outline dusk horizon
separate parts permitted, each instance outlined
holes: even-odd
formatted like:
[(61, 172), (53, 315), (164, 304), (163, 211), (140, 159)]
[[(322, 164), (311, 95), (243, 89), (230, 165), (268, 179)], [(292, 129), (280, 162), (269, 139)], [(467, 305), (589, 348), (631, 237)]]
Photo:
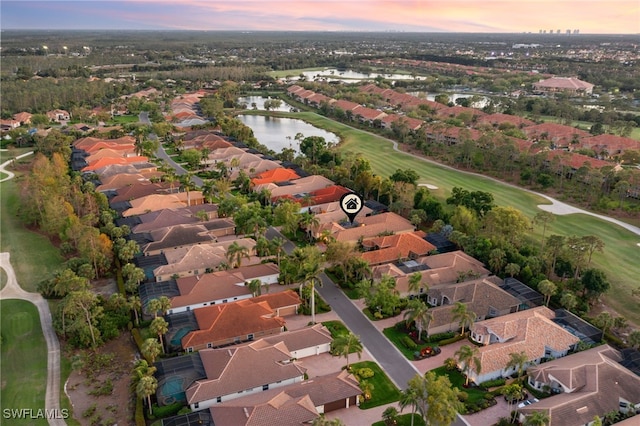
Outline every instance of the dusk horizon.
[(199, 0), (166, 1), (156, 0), (113, 1), (3, 1), (0, 5), (2, 30), (129, 30), (186, 31), (225, 31), (338, 32), (472, 33), (544, 33), (562, 34), (577, 31), (581, 34), (640, 34), (640, 3), (632, 0), (614, 0), (609, 2), (565, 0), (528, 0), (520, 2), (505, 0), (491, 0), (480, 3), (472, 0), (434, 1), (426, 2), (382, 0), (358, 0), (347, 2), (308, 0), (294, 1), (222, 0), (206, 2)]

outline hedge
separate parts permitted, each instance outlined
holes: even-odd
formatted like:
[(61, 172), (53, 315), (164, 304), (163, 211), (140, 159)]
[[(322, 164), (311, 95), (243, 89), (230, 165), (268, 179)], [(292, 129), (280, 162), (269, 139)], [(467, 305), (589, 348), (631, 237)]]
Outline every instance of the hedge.
[(457, 336), (447, 339), (446, 339), (439, 341), (439, 345), (442, 346), (449, 344), (454, 343), (461, 340), (466, 338), (466, 335), (455, 335)]
[(404, 346), (405, 346), (409, 349), (413, 350), (417, 348), (419, 346), (411, 339), (412, 338), (406, 335), (405, 335), (403, 336), (402, 336), (401, 340)]
[(454, 332), (444, 332), (446, 333), (441, 333), (435, 334), (428, 336), (427, 343), (436, 343), (440, 342), (444, 340), (450, 339), (456, 336), (458, 334)]
[(507, 379), (503, 378), (499, 378), (497, 379), (489, 380), (482, 383), (480, 383), (480, 386), (487, 388), (496, 387), (505, 385)]
[[(131, 331), (132, 335), (140, 353), (144, 355), (142, 350), (143, 340), (143, 339), (138, 328), (133, 328)], [(151, 360), (145, 357), (145, 359), (149, 365), (153, 365), (152, 364)]]
[(153, 405), (152, 410), (153, 416), (156, 418), (162, 418), (175, 415), (185, 406), (181, 402), (177, 402), (169, 405), (161, 406)]

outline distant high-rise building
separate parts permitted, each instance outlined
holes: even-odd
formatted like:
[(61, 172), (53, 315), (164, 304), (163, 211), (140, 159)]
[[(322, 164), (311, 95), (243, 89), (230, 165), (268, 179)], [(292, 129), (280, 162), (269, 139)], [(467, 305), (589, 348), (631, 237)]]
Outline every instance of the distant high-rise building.
[(545, 34), (546, 34), (546, 30), (542, 30), (542, 33)]
[(549, 29), (549, 34), (553, 34), (554, 32), (554, 31), (552, 28), (550, 31)]
[(573, 33), (575, 34), (579, 34), (580, 29), (579, 31), (579, 29), (574, 29)]
[(561, 30), (559, 29), (557, 30), (556, 31), (557, 34), (561, 34)]
[(539, 31), (539, 34), (542, 34), (543, 32), (543, 31), (541, 28)]
[(571, 30), (569, 29), (567, 29), (566, 32), (567, 35), (570, 35), (571, 34)]

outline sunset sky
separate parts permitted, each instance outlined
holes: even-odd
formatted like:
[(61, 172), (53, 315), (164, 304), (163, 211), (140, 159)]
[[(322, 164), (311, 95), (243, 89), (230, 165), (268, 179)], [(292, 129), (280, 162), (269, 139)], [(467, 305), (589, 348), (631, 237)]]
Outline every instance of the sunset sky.
[(294, 1), (276, 0), (212, 0), (60, 1), (2, 0), (0, 4), (1, 29), (100, 29), (227, 30), (348, 31), (398, 31), (457, 32), (537, 32), (541, 29), (554, 30), (580, 29), (580, 33), (619, 34), (640, 34), (640, 1), (636, 0), (366, 0), (298, 0)]

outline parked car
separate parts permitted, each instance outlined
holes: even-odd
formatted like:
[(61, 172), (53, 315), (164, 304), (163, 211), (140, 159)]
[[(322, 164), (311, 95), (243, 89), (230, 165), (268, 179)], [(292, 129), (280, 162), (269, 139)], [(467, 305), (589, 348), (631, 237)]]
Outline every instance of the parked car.
[(430, 357), (435, 356), (441, 353), (441, 348), (437, 347), (428, 346), (419, 351), (414, 352), (414, 359), (418, 360)]
[(524, 401), (518, 405), (518, 408), (522, 408), (529, 405), (539, 402), (540, 401), (536, 398), (532, 398)]

